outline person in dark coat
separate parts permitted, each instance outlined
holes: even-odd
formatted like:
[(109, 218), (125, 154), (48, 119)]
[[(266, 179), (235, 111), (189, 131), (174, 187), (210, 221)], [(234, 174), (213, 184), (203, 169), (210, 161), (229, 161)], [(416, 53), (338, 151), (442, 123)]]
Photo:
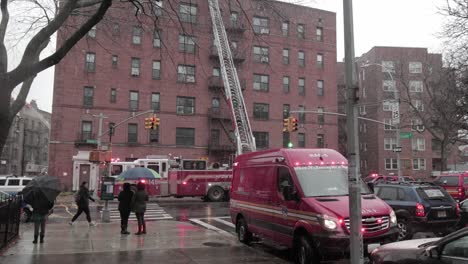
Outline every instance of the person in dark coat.
[(94, 202), (96, 201), (90, 196), (89, 190), (87, 187), (87, 183), (85, 180), (81, 185), (77, 195), (76, 203), (78, 208), (78, 211), (69, 223), (71, 225), (73, 225), (74, 221), (84, 212), (86, 214), (87, 220), (90, 226), (94, 226), (97, 225), (93, 222), (91, 220), (89, 205), (89, 200), (90, 200)]
[[(54, 207), (54, 203), (49, 201), (44, 195), (38, 193), (34, 195), (34, 199), (30, 204), (33, 209), (32, 216), (31, 218), (34, 223), (34, 238), (33, 243), (37, 245), (39, 235), (40, 233), (40, 238), (40, 243), (44, 243), (45, 229), (47, 217), (50, 211)], [(40, 228), (40, 232), (39, 234), (39, 230)]]
[(144, 219), (144, 215), (146, 210), (146, 204), (149, 199), (147, 192), (145, 190), (146, 187), (144, 183), (140, 182), (137, 185), (137, 191), (134, 195), (133, 202), (133, 208), (132, 208), (136, 215), (138, 222), (138, 231), (136, 235), (146, 234), (146, 224)]
[(127, 230), (128, 225), (128, 221), (131, 211), (132, 197), (133, 199), (134, 192), (132, 192), (130, 183), (124, 183), (123, 188), (123, 189), (119, 194), (118, 198), (119, 204), (118, 208), (120, 213), (121, 219), (121, 234), (125, 234), (126, 235), (130, 234)]

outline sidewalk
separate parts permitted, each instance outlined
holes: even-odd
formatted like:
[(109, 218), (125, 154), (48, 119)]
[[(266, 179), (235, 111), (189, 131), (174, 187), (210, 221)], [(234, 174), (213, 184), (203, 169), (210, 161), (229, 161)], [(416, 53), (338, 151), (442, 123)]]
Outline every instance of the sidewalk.
[(31, 228), (22, 228), (19, 240), (0, 257), (0, 263), (4, 264), (61, 263), (71, 264), (78, 263), (94, 264), (101, 263), (146, 263), (154, 262), (172, 264), (202, 264), (221, 263), (225, 264), (247, 262), (260, 264), (267, 263), (287, 263), (268, 254), (240, 244), (232, 237), (224, 236), (212, 231), (183, 222), (173, 221), (148, 222), (148, 234), (141, 236), (130, 235), (126, 236), (120, 235), (120, 227), (119, 223), (101, 224), (96, 227), (88, 227), (87, 223), (80, 222), (73, 226), (66, 224), (52, 224), (48, 225), (44, 244), (31, 244), (33, 234)]

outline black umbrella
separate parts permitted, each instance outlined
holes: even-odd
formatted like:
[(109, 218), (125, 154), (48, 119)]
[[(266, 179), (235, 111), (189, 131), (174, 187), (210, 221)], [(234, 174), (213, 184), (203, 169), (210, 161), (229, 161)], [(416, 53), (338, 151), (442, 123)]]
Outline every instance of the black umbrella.
[(53, 203), (58, 195), (60, 194), (60, 182), (58, 178), (51, 176), (38, 176), (29, 182), (22, 192), (25, 202), (31, 204), (40, 197), (42, 198), (45, 197), (48, 201)]

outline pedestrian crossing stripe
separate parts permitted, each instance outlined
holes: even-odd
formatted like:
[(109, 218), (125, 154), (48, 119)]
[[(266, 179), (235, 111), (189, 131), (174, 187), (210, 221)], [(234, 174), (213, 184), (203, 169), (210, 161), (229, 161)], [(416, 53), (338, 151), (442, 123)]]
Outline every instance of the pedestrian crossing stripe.
[[(224, 216), (224, 217), (202, 218), (193, 218), (189, 219), (189, 221), (195, 224), (216, 232), (226, 236), (231, 236), (236, 235), (230, 231), (232, 230), (230, 229), (235, 229), (235, 225), (227, 220), (232, 218), (229, 216)], [(211, 221), (209, 220), (214, 220), (212, 221), (222, 224), (218, 227), (213, 225), (205, 221)], [(227, 230), (223, 230), (226, 228), (227, 226)]]
[[(169, 220), (174, 218), (171, 215), (166, 213), (164, 209), (158, 205), (150, 204), (147, 205), (147, 209), (145, 212), (145, 220), (147, 221), (160, 220)], [(108, 208), (111, 222), (112, 221), (120, 221), (121, 217), (118, 208), (113, 206), (114, 207)], [(133, 212), (130, 216), (129, 221), (137, 221), (136, 216)], [(102, 216), (102, 211), (104, 208), (100, 210), (100, 212)]]

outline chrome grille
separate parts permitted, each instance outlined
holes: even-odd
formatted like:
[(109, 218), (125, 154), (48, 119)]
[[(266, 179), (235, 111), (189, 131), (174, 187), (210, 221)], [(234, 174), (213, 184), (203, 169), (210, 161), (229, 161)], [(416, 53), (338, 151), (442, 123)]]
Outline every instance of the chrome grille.
[[(389, 216), (382, 216), (380, 217), (363, 217), (362, 220), (362, 228), (364, 228), (364, 232), (371, 233), (380, 231), (385, 230), (389, 228)], [(348, 231), (350, 230), (350, 221), (349, 219), (345, 219), (345, 224)]]

